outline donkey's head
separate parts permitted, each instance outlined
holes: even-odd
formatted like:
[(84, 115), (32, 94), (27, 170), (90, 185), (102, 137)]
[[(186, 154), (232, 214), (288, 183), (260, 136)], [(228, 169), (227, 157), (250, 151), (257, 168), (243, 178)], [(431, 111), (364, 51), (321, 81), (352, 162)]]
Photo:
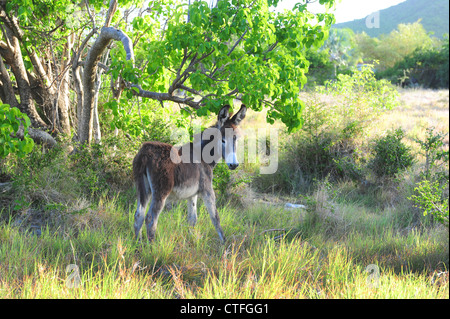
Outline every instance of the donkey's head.
[(229, 107), (231, 106), (227, 105), (225, 106), (219, 111), (217, 123), (215, 127), (220, 130), (221, 136), (221, 143), (222, 157), (227, 165), (229, 169), (233, 170), (237, 168), (239, 164), (236, 153), (237, 149), (237, 140), (240, 136), (238, 126), (245, 117), (246, 113), (246, 106), (242, 104), (241, 108), (235, 115), (230, 118)]

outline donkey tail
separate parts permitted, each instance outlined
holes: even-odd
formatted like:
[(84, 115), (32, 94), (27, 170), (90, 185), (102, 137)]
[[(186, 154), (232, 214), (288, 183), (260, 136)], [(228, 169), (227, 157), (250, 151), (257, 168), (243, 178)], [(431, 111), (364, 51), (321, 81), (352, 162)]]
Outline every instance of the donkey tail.
[(138, 198), (140, 202), (144, 204), (148, 201), (149, 196), (151, 193), (151, 188), (148, 181), (148, 170), (147, 166), (150, 162), (149, 156), (142, 148), (138, 153), (133, 160), (133, 176), (137, 191)]

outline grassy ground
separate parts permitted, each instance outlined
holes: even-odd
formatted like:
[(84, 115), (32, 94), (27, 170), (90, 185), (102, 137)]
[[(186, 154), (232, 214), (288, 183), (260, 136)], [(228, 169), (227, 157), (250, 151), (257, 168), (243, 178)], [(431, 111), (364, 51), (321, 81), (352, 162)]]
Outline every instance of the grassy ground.
[[(278, 194), (259, 194), (246, 190), (246, 197), (241, 202), (222, 205), (219, 210), (227, 242), (222, 246), (203, 205), (199, 205), (199, 220), (195, 229), (187, 225), (185, 202), (161, 214), (155, 242), (151, 245), (136, 243), (133, 238), (134, 192), (127, 174), (128, 157), (106, 159), (95, 164), (105, 174), (99, 177), (80, 158), (67, 168), (64, 151), (58, 151), (50, 158), (35, 153), (28, 170), (19, 164), (3, 163), (11, 169), (5, 175), (15, 176), (11, 188), (0, 190), (0, 298), (449, 298), (448, 268), (449, 262), (449, 234), (447, 228), (420, 214), (404, 196), (411, 188), (406, 171), (402, 184), (390, 184), (366, 189), (355, 182), (319, 183), (315, 191), (301, 199), (308, 209), (284, 209), (284, 200), (299, 201), (299, 198), (282, 197)], [(418, 124), (428, 121), (448, 132), (448, 91), (414, 91), (401, 93), (402, 106), (384, 115), (380, 122), (386, 127), (401, 124), (411, 137), (426, 130)], [(429, 103), (417, 103), (417, 95), (426, 95)], [(102, 179), (114, 187), (100, 187)], [(123, 176), (117, 173), (120, 166)]]
[[(445, 270), (444, 260), (448, 259), (448, 233), (439, 227), (420, 231), (399, 231), (388, 225), (396, 223), (389, 212), (361, 212), (361, 208), (347, 205), (343, 221), (330, 221), (326, 230), (320, 227), (314, 230), (314, 221), (302, 219), (298, 212), (286, 212), (281, 208), (253, 207), (244, 212), (228, 207), (221, 209), (222, 224), (229, 241), (221, 245), (205, 211), (201, 209), (199, 223), (193, 230), (185, 223), (185, 208), (180, 206), (162, 216), (158, 230), (158, 238), (152, 246), (135, 244), (131, 233), (132, 213), (112, 199), (101, 203), (80, 219), (73, 218), (71, 227), (62, 234), (45, 228), (39, 237), (29, 232), (24, 233), (12, 222), (3, 224), (1, 231), (1, 284), (0, 297), (5, 298), (448, 298), (448, 279), (438, 277), (436, 273)], [(365, 269), (372, 264), (376, 265), (378, 273), (369, 274)], [(343, 227), (339, 239), (332, 227)], [(85, 219), (103, 219), (96, 225)], [(360, 211), (359, 217), (353, 216), (356, 210)]]

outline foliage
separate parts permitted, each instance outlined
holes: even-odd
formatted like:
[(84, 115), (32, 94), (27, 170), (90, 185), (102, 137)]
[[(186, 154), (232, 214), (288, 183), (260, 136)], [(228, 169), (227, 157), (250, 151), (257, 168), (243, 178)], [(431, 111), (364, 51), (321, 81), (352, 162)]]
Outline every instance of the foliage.
[[(439, 179), (448, 179), (449, 150), (444, 150), (444, 139), (449, 133), (437, 132), (435, 134), (435, 127), (430, 127), (426, 129), (425, 141), (423, 141), (417, 138), (416, 137), (415, 142), (419, 144), (423, 153), (425, 156), (425, 172), (424, 174), (426, 179), (429, 179), (433, 177), (439, 177)], [(445, 176), (445, 171), (447, 168), (447, 173)]]
[[(328, 13), (314, 14), (308, 11), (307, 4), (298, 3), (290, 11), (278, 12), (273, 11), (280, 1), (252, 0), (222, 0), (210, 7), (206, 1), (192, 1), (170, 0), (146, 2), (141, 0), (129, 0), (118, 3), (119, 8), (113, 16), (110, 25), (127, 33), (134, 47), (134, 61), (128, 61), (122, 46), (114, 42), (105, 50), (100, 67), (108, 71), (103, 76), (109, 79), (102, 84), (111, 84), (114, 99), (105, 98), (107, 90), (100, 88), (100, 99), (111, 103), (108, 107), (122, 116), (116, 118), (114, 128), (131, 129), (131, 136), (136, 134), (138, 121), (120, 112), (132, 109), (134, 95), (155, 100), (162, 104), (166, 101), (178, 102), (189, 108), (185, 111), (200, 116), (217, 113), (222, 105), (238, 99), (257, 112), (267, 107), (267, 121), (272, 124), (277, 120), (281, 120), (291, 132), (299, 129), (301, 122), (301, 112), (304, 104), (298, 97), (299, 92), (306, 82), (306, 74), (309, 64), (304, 54), (309, 48), (321, 46), (328, 35), (328, 28), (334, 21), (333, 15)], [(84, 130), (92, 130), (92, 125), (77, 125), (76, 121), (69, 121), (68, 114), (86, 115), (90, 114), (74, 107), (83, 108), (85, 102), (67, 103), (72, 96), (80, 100), (82, 86), (87, 84), (76, 79), (78, 70), (82, 73), (81, 65), (92, 61), (83, 61), (105, 22), (108, 3), (100, 0), (87, 1), (75, 4), (69, 0), (35, 1), (23, 1), (13, 0), (0, 4), (7, 14), (0, 19), (4, 27), (13, 27), (12, 33), (2, 32), (0, 37), (2, 45), (7, 42), (4, 34), (15, 34), (22, 55), (5, 58), (6, 54), (1, 51), (7, 66), (15, 66), (6, 75), (21, 92), (32, 88), (15, 79), (14, 74), (23, 65), (36, 88), (25, 106), (33, 123), (39, 123), (43, 126), (55, 126), (69, 134), (72, 126), (84, 131), (77, 136), (87, 136)], [(59, 97), (60, 112), (52, 112), (55, 95)], [(320, 4), (330, 8), (334, 6), (336, 0), (321, 0)], [(41, 119), (39, 114), (51, 114), (50, 119)], [(48, 60), (53, 62), (52, 68), (44, 67)], [(119, 98), (124, 88), (126, 97)], [(65, 86), (73, 80), (75, 86)]]
[(414, 190), (415, 194), (411, 195), (408, 199), (414, 202), (415, 206), (422, 210), (424, 215), (432, 214), (437, 221), (448, 227), (448, 191), (449, 175), (448, 171), (449, 155), (449, 150), (444, 150), (444, 137), (449, 133), (435, 132), (435, 127), (429, 127), (426, 131), (425, 140), (414, 139), (420, 146), (425, 156), (425, 170), (422, 177), (425, 178), (418, 183)]
[[(20, 157), (24, 157), (28, 153), (32, 151), (34, 144), (33, 140), (28, 135), (28, 129), (30, 125), (30, 121), (27, 115), (20, 112), (18, 108), (14, 107), (12, 108), (6, 104), (0, 104), (0, 157), (6, 157), (9, 153), (15, 154)], [(19, 130), (21, 125), (23, 125), (24, 133), (23, 139), (19, 139), (16, 135)]]
[(449, 210), (448, 205), (449, 201), (448, 194), (448, 188), (449, 184), (447, 179), (443, 184), (436, 180), (436, 181), (423, 180), (417, 184), (415, 190), (417, 193), (417, 195), (412, 195), (409, 199), (413, 201), (416, 207), (420, 208), (423, 212), (424, 216), (428, 214), (432, 214), (437, 221), (443, 224), (448, 227), (449, 225)]
[(387, 80), (376, 80), (372, 67), (368, 65), (350, 75), (339, 74), (336, 81), (328, 81), (325, 86), (316, 88), (315, 92), (304, 96), (305, 106), (302, 129), (288, 137), (283, 143), (280, 154), (279, 167), (275, 176), (267, 177), (262, 176), (257, 179), (261, 189), (269, 189), (267, 183), (272, 183), (278, 191), (296, 194), (311, 190), (311, 186), (327, 177), (333, 182), (343, 180), (361, 180), (364, 175), (365, 161), (363, 140), (367, 129), (373, 119), (380, 114), (395, 107), (398, 102), (398, 92)]
[(346, 114), (342, 114), (351, 118), (354, 116), (360, 117), (362, 121), (369, 119), (371, 114), (375, 115), (381, 111), (389, 110), (396, 106), (398, 102), (398, 91), (387, 81), (382, 79), (377, 81), (374, 71), (374, 65), (370, 64), (365, 64), (361, 68), (350, 75), (344, 74), (339, 74), (336, 81), (327, 81), (325, 87), (318, 87), (316, 91), (321, 92), (328, 91), (335, 96), (339, 96), (344, 98), (345, 110)]
[(65, 211), (78, 211), (78, 202), (96, 200), (101, 194), (115, 194), (120, 191), (125, 192), (133, 191), (131, 173), (131, 166), (132, 158), (127, 154), (133, 154), (139, 146), (139, 140), (131, 141), (122, 136), (118, 137), (105, 136), (103, 143), (84, 147), (70, 155), (68, 153), (69, 141), (63, 140), (56, 146), (48, 150), (37, 148), (23, 158), (10, 160), (5, 171), (11, 176), (14, 194), (11, 206), (15, 211), (30, 207), (34, 209), (42, 209), (43, 207), (56, 206)]
[[(383, 112), (393, 109), (398, 103), (398, 94), (395, 88), (386, 81), (376, 79), (372, 65), (363, 65), (361, 70), (357, 70), (351, 75), (339, 74), (336, 81), (327, 81), (324, 87), (317, 87), (316, 92), (322, 95), (329, 94), (333, 97), (332, 108), (326, 107), (323, 103), (312, 100), (308, 102), (308, 114), (306, 114), (302, 130), (311, 141), (317, 151), (329, 153), (323, 159), (327, 158), (326, 166), (333, 170), (324, 170), (321, 175), (314, 174), (318, 178), (323, 178), (330, 173), (336, 177), (342, 178), (361, 179), (362, 171), (361, 143), (357, 141), (365, 135), (365, 131), (372, 120)], [(319, 170), (317, 159), (314, 164)]]
[(411, 149), (402, 142), (404, 135), (404, 131), (400, 128), (388, 131), (385, 136), (375, 140), (372, 151), (374, 157), (369, 164), (371, 168), (378, 177), (394, 177), (399, 172), (411, 166), (414, 162), (414, 157), (411, 153)]
[[(155, 140), (168, 143), (172, 142), (171, 137), (173, 127), (187, 127), (189, 123), (186, 114), (178, 112), (177, 106), (162, 108), (154, 102), (142, 100), (138, 97), (135, 97), (130, 100), (122, 97), (119, 101), (113, 100), (107, 102), (102, 105), (103, 111), (101, 117), (102, 121), (109, 124), (109, 129), (113, 131), (116, 127), (121, 130), (133, 138), (148, 140)], [(104, 127), (105, 131), (108, 128)]]
[(365, 33), (359, 34), (356, 38), (358, 46), (365, 61), (379, 61), (378, 71), (382, 71), (393, 66), (418, 49), (427, 49), (433, 47), (435, 40), (433, 40), (423, 27), (420, 21), (408, 24), (399, 24), (396, 30), (394, 30), (387, 35), (382, 35), (378, 38), (371, 38)]
[(433, 45), (433, 41), (430, 36), (423, 27), (419, 20), (417, 22), (410, 24), (398, 24), (398, 30), (393, 31), (386, 37), (380, 37), (380, 47), (378, 48), (380, 56), (379, 60), (384, 62), (383, 67), (391, 67), (396, 63), (414, 51), (419, 48), (429, 48)]
[(307, 131), (311, 134), (312, 130), (319, 131), (326, 127), (333, 127), (342, 131), (343, 137), (350, 138), (355, 137), (362, 133), (371, 120), (383, 112), (394, 108), (398, 103), (398, 92), (387, 80), (377, 80), (373, 71), (374, 65), (367, 64), (354, 72), (350, 75), (344, 74), (339, 74), (336, 81), (326, 81), (324, 86), (316, 87), (316, 92), (323, 95), (330, 94), (333, 98), (334, 107), (332, 109), (324, 110), (314, 116), (308, 116), (304, 123), (306, 132)]
[(325, 81), (329, 80), (334, 70), (333, 64), (330, 59), (329, 51), (313, 48), (306, 51), (306, 58), (310, 63), (308, 71), (308, 81), (305, 87), (309, 88), (313, 88), (318, 85), (324, 85)]
[(449, 40), (448, 36), (442, 41), (441, 47), (434, 47), (423, 49), (417, 49), (402, 60), (398, 62), (392, 67), (378, 74), (376, 76), (388, 79), (393, 83), (397, 83), (402, 86), (413, 86), (416, 84), (426, 88), (431, 88), (436, 89), (449, 87)]
[[(327, 35), (327, 28), (333, 21), (333, 16), (328, 14), (312, 14), (306, 10), (306, 5), (296, 5), (293, 10), (280, 13), (269, 12), (269, 8), (277, 2), (258, 1), (242, 0), (221, 0), (216, 7), (210, 8), (206, 1), (195, 1), (188, 6), (174, 2), (155, 4), (149, 15), (136, 17), (133, 21), (133, 32), (135, 37), (151, 29), (162, 30), (152, 36), (139, 37), (139, 41), (135, 47), (136, 63), (138, 67), (125, 63), (124, 55), (115, 50), (112, 55), (112, 65), (109, 72), (116, 78), (121, 74), (127, 80), (141, 85), (144, 90), (155, 92), (183, 93), (186, 98), (198, 99), (194, 102), (197, 116), (204, 116), (212, 112), (218, 112), (222, 104), (229, 103), (236, 97), (255, 111), (259, 111), (268, 106), (267, 121), (272, 124), (275, 119), (280, 119), (291, 132), (300, 127), (303, 103), (298, 97), (299, 90), (306, 82), (306, 74), (309, 64), (305, 57), (305, 49), (321, 46)], [(323, 4), (333, 4), (335, 1), (322, 1)]]

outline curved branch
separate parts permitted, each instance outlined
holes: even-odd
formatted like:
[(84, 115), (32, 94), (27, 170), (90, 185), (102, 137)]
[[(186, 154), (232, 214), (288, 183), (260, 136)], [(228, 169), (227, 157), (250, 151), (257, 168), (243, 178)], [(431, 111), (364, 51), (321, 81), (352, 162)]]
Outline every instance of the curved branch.
[(101, 30), (100, 34), (88, 52), (84, 65), (84, 70), (82, 79), (83, 89), (83, 105), (81, 115), (81, 119), (79, 123), (79, 141), (82, 143), (90, 143), (92, 136), (93, 114), (95, 102), (94, 100), (95, 92), (95, 79), (97, 72), (98, 64), (104, 51), (112, 40), (121, 41), (126, 52), (126, 56), (127, 60), (134, 61), (134, 53), (131, 39), (121, 30), (111, 27), (104, 26)]

